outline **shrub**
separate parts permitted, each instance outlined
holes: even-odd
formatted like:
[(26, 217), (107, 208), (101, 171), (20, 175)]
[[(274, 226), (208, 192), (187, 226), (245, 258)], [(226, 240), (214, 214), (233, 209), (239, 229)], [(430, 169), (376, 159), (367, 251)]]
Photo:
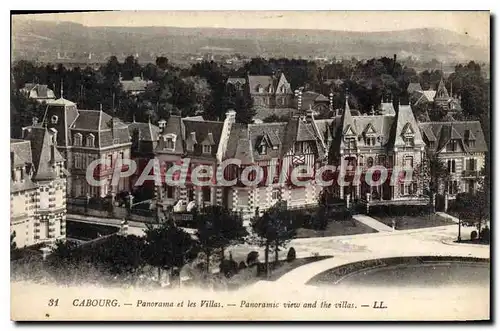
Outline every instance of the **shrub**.
[(490, 229), (487, 227), (486, 227), (481, 231), (480, 236), (480, 240), (486, 243), (489, 243), (490, 241)]
[(291, 247), (288, 252), (287, 257), (287, 261), (290, 262), (296, 259), (296, 252), (294, 248), (292, 247)]
[(246, 269), (247, 267), (247, 266), (244, 261), (241, 261), (238, 266), (239, 270)]
[(256, 251), (250, 251), (252, 252), (248, 253), (246, 263), (249, 267), (250, 266), (258, 262), (259, 253)]
[(238, 263), (231, 259), (229, 260), (222, 260), (219, 266), (220, 270), (221, 273), (228, 278), (232, 277), (233, 275), (238, 273)]
[(475, 231), (472, 231), (470, 235), (470, 239), (473, 240), (477, 239), (478, 234), (477, 231), (473, 230)]

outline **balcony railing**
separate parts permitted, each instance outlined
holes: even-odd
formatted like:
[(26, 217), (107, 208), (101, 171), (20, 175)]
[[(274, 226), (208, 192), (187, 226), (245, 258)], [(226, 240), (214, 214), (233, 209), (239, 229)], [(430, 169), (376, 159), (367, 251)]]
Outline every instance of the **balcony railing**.
[(462, 175), (464, 177), (476, 177), (481, 176), (483, 175), (483, 171), (477, 170), (463, 170)]

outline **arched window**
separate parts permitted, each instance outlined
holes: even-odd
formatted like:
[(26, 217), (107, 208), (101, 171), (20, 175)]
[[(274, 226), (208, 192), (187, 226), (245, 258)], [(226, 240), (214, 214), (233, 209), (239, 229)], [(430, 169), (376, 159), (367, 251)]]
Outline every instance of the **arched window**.
[(86, 147), (94, 147), (95, 143), (95, 137), (92, 133), (88, 135), (86, 139)]
[(58, 120), (58, 116), (56, 115), (52, 115), (51, 120), (51, 124), (57, 124)]
[(373, 157), (369, 157), (367, 160), (367, 165), (368, 167), (372, 167), (374, 162), (374, 161)]
[(82, 146), (82, 135), (80, 133), (76, 133), (74, 136), (74, 138), (73, 145), (76, 146)]
[(263, 89), (261, 85), (259, 84), (257, 84), (255, 88), (255, 91), (261, 93), (263, 92)]

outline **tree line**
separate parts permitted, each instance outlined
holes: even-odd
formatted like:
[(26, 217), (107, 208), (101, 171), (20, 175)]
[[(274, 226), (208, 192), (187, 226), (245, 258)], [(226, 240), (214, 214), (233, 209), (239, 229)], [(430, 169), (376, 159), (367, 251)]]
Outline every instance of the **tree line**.
[[(88, 244), (79, 245), (71, 241), (58, 241), (53, 251), (47, 258), (45, 269), (59, 282), (75, 281), (75, 272), (82, 273), (82, 267), (89, 273), (97, 273), (110, 280), (120, 277), (121, 280), (135, 280), (146, 267), (156, 268), (159, 280), (168, 271), (171, 285), (180, 285), (180, 271), (185, 265), (197, 262), (195, 268), (206, 277), (212, 274), (216, 262), (221, 261), (219, 265), (220, 273), (227, 277), (233, 276), (245, 261), (235, 262), (229, 252), (229, 260), (226, 256), (226, 250), (230, 245), (248, 243), (264, 247), (265, 253), (264, 269), (268, 270), (270, 252), (274, 249), (276, 262), (278, 259), (278, 251), (285, 246), (295, 236), (298, 225), (288, 210), (284, 202), (280, 202), (260, 215), (256, 214), (251, 223), (252, 235), (247, 230), (240, 215), (219, 206), (208, 206), (200, 210), (195, 210), (193, 216), (197, 229), (192, 235), (180, 227), (168, 216), (158, 224), (148, 225), (143, 236), (128, 235), (122, 232)], [(11, 256), (17, 256), (14, 240), (14, 232), (11, 236)], [(252, 252), (247, 259), (248, 264), (256, 263), (257, 257)], [(83, 278), (90, 275), (84, 274)]]

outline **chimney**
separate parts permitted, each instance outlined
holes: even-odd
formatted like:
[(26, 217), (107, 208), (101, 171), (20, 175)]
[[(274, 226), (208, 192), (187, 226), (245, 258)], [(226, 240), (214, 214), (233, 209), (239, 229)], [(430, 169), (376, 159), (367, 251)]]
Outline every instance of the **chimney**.
[(33, 117), (32, 120), (32, 125), (35, 126), (38, 124), (38, 118), (37, 117)]
[(161, 132), (164, 133), (164, 132), (166, 125), (166, 121), (164, 119), (160, 119), (158, 122), (158, 126), (159, 126)]
[(374, 116), (373, 115), (375, 114), (374, 107), (372, 104), (369, 114), (370, 115)]
[[(222, 162), (227, 146), (229, 140), (231, 129), (233, 125), (235, 122), (236, 116), (236, 112), (233, 110), (228, 110), (226, 113), (226, 117), (224, 121), (221, 135), (219, 143), (217, 150), (216, 157), (219, 162)], [(193, 140), (194, 142), (196, 137), (192, 136)], [(193, 131), (192, 135), (195, 133)]]
[(314, 119), (314, 112), (312, 108), (312, 105), (309, 105), (309, 109), (306, 111), (306, 115), (305, 118), (307, 122), (312, 122)]
[(194, 131), (190, 133), (190, 137), (193, 144), (196, 144), (197, 143), (196, 138), (196, 131), (195, 133)]

